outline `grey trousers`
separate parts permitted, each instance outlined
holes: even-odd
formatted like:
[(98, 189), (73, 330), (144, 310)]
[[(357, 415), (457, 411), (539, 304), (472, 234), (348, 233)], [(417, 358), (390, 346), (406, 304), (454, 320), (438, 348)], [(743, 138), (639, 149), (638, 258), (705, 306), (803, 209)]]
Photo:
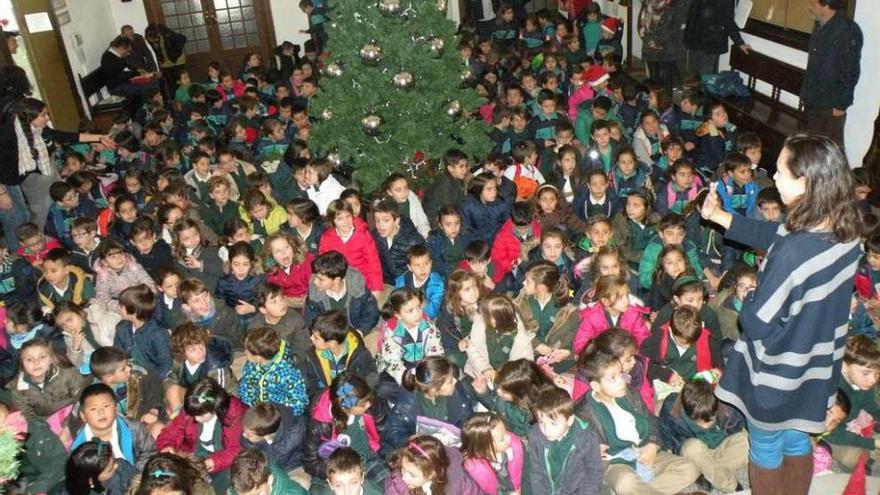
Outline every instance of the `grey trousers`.
[(36, 224), (42, 232), (52, 201), (49, 192), (51, 184), (60, 180), (57, 171), (52, 170), (52, 175), (47, 176), (37, 173), (29, 174), (25, 179), (20, 186), (22, 192), (28, 204), (30, 212), (30, 221)]

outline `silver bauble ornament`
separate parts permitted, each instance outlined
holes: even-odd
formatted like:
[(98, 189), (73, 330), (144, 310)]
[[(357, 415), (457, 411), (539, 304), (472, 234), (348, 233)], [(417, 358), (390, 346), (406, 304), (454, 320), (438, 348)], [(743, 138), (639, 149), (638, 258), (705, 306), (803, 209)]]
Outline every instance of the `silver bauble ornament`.
[(468, 86), (474, 83), (476, 79), (475, 75), (472, 69), (468, 67), (463, 70), (460, 75), (461, 82), (463, 86)]
[(428, 46), (429, 52), (432, 58), (439, 58), (443, 55), (445, 44), (444, 40), (439, 37), (434, 36), (428, 39)]
[(344, 71), (342, 66), (339, 62), (335, 62), (335, 61), (328, 64), (324, 67), (322, 71), (325, 76), (333, 78), (341, 77)]
[(445, 108), (445, 112), (450, 118), (455, 119), (461, 116), (462, 112), (462, 107), (459, 101), (453, 100), (447, 104)]
[(382, 48), (374, 41), (372, 41), (365, 45), (360, 49), (359, 53), (363, 63), (369, 66), (376, 66), (382, 61)]
[(396, 17), (401, 14), (402, 8), (402, 4), (401, 0), (379, 0), (377, 6), (381, 14), (387, 17)]
[(338, 169), (342, 165), (342, 161), (341, 157), (339, 153), (334, 151), (328, 154), (326, 158), (332, 165), (334, 169)]
[(394, 75), (392, 79), (392, 84), (395, 88), (400, 89), (404, 89), (406, 90), (411, 89), (414, 83), (414, 78), (413, 74), (405, 70), (402, 70)]
[(335, 117), (335, 113), (332, 109), (328, 108), (325, 108), (321, 113), (320, 115), (322, 119), (322, 120), (327, 121), (331, 120)]
[(382, 117), (378, 115), (373, 113), (369, 113), (364, 116), (361, 121), (362, 130), (366, 134), (370, 136), (377, 136), (380, 132), (380, 128), (383, 122)]
[(447, 0), (436, 0), (436, 6), (437, 10), (444, 13), (447, 12), (448, 3)]

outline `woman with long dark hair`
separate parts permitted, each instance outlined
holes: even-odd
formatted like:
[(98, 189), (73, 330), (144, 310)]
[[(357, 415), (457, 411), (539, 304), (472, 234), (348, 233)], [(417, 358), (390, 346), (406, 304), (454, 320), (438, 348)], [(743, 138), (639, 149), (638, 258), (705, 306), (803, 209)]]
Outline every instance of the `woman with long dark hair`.
[[(49, 155), (44, 139), (61, 143), (92, 142), (100, 141), (111, 148), (115, 147), (112, 139), (104, 135), (85, 133), (81, 134), (59, 131), (46, 126), (49, 120), (48, 113), (36, 120), (45, 110), (45, 104), (29, 97), (31, 93), (31, 85), (25, 72), (21, 67), (10, 65), (0, 70), (0, 219), (5, 235), (6, 247), (13, 251), (18, 250), (19, 244), (15, 231), (17, 227), (31, 219), (40, 226), (45, 222), (51, 199), (48, 193), (51, 183), (58, 180), (57, 172), (49, 160)], [(33, 126), (35, 119), (39, 127), (35, 130)], [(33, 213), (32, 218), (28, 211), (29, 204)]]
[(826, 136), (798, 134), (787, 139), (777, 161), (776, 185), (787, 208), (787, 217), (784, 225), (750, 219), (723, 211), (714, 183), (702, 207), (702, 216), (726, 229), (725, 237), (768, 253), (758, 274), (757, 288), (745, 295), (739, 319), (742, 333), (732, 350), (724, 373), (716, 390), (718, 398), (738, 408), (748, 420), (750, 451), (749, 472), (753, 494), (808, 494), (812, 476), (811, 434), (825, 431), (826, 409), (834, 404), (841, 375), (841, 363), (847, 334), (854, 277), (860, 257), (860, 219), (853, 191), (853, 178), (841, 148)]

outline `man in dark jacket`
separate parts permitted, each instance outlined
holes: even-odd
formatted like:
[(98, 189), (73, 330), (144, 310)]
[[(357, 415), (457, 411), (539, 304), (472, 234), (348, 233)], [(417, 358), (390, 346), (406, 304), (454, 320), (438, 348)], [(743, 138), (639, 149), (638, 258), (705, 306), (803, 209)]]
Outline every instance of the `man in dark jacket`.
[(863, 41), (861, 30), (855, 22), (846, 18), (840, 10), (843, 5), (842, 0), (811, 0), (809, 9), (816, 22), (809, 43), (809, 58), (800, 94), (806, 116), (807, 130), (826, 134), (840, 144), (844, 144), (843, 134), (847, 108), (852, 105), (854, 90), (860, 75), (860, 57)]
[(158, 68), (157, 62), (153, 53), (143, 36), (136, 33), (131, 25), (124, 25), (121, 29), (121, 36), (131, 40), (132, 49), (129, 55), (126, 59), (126, 63), (134, 69), (149, 72), (156, 72)]
[(175, 92), (177, 84), (177, 74), (181, 69), (186, 67), (186, 57), (184, 49), (187, 40), (186, 36), (171, 30), (162, 24), (150, 23), (145, 30), (145, 38), (150, 44), (156, 57), (166, 85), (171, 95)]
[(122, 36), (118, 36), (111, 41), (108, 49), (102, 54), (100, 66), (107, 87), (111, 94), (126, 96), (142, 95), (151, 84), (136, 84), (131, 81), (141, 74), (128, 65), (126, 61), (132, 53), (132, 44), (131, 40)]
[(684, 33), (684, 44), (691, 54), (691, 61), (697, 74), (701, 75), (718, 73), (719, 55), (729, 52), (728, 38), (747, 55), (751, 47), (744, 42), (734, 19), (735, 11), (735, 0), (694, 0), (689, 9), (687, 23)]

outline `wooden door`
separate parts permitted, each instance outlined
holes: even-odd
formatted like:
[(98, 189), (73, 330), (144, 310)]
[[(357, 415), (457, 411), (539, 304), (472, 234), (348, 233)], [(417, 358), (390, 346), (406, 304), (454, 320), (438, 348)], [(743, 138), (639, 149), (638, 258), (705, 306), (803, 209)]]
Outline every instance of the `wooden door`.
[(274, 29), (268, 0), (146, 0), (147, 14), (150, 21), (161, 23), (187, 37), (186, 49), (187, 63), (194, 81), (203, 81), (207, 79), (207, 68), (210, 61), (219, 59), (237, 78), (246, 54), (252, 52), (260, 53), (265, 61), (270, 56), (275, 45)]

